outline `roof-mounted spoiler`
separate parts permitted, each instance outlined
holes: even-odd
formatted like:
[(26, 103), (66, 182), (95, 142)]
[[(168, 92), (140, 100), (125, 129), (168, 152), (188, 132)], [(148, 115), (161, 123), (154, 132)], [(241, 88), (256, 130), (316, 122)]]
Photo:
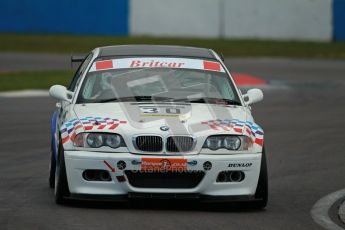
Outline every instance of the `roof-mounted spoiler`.
[(71, 55), (71, 66), (73, 69), (73, 63), (79, 63), (83, 62), (86, 58), (88, 56), (84, 55)]
[(71, 60), (72, 64), (74, 62), (83, 62), (85, 60), (86, 56), (87, 55), (71, 55)]

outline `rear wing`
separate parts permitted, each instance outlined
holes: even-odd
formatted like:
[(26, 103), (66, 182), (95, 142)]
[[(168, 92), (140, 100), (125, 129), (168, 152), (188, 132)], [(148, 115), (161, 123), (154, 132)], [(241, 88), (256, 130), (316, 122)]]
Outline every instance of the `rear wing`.
[(86, 59), (87, 55), (71, 55), (71, 68), (73, 68), (73, 64), (75, 63), (79, 63), (78, 66)]

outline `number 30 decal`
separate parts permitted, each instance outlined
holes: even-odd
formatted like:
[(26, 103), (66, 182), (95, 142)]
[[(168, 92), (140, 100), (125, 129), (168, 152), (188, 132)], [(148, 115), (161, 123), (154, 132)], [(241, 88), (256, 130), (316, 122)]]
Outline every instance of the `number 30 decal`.
[(166, 113), (171, 114), (180, 114), (180, 112), (181, 114), (180, 109), (176, 108), (166, 108)]
[[(142, 113), (155, 114), (160, 112), (160, 109), (159, 108), (151, 107), (142, 107), (140, 108)], [(165, 112), (168, 114), (180, 114), (181, 112), (182, 111), (178, 108), (165, 108)]]

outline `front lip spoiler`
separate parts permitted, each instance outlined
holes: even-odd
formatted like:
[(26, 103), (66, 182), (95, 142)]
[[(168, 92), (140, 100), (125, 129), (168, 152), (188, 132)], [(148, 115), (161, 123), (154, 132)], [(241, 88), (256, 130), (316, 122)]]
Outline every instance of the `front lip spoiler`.
[(122, 195), (105, 195), (83, 194), (72, 194), (65, 199), (75, 200), (96, 201), (107, 201), (120, 202), (124, 202), (132, 200), (183, 200), (205, 202), (207, 203), (238, 202), (259, 201), (259, 199), (256, 199), (254, 195), (241, 195), (221, 196), (203, 195), (196, 193), (130, 193)]

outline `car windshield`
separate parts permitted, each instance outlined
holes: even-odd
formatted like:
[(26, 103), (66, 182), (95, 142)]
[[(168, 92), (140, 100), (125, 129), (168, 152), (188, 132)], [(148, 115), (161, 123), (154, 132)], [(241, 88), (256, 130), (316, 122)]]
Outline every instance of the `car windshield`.
[[(115, 60), (95, 62), (84, 80), (78, 95), (77, 103), (100, 103), (124, 101), (152, 101), (156, 102), (167, 101), (174, 101), (196, 103), (207, 103), (226, 104), (241, 105), (236, 91), (229, 77), (218, 62), (211, 62), (217, 64), (218, 66), (207, 65), (203, 62), (207, 68), (198, 68), (197, 61), (193, 60), (188, 64), (188, 59), (183, 59), (185, 65), (173, 64), (165, 61), (160, 65), (158, 61), (153, 60), (145, 66), (137, 64), (142, 62), (136, 61), (136, 65), (115, 63), (118, 59)], [(122, 58), (121, 62), (125, 62)], [(111, 68), (114, 66), (119, 68)]]

